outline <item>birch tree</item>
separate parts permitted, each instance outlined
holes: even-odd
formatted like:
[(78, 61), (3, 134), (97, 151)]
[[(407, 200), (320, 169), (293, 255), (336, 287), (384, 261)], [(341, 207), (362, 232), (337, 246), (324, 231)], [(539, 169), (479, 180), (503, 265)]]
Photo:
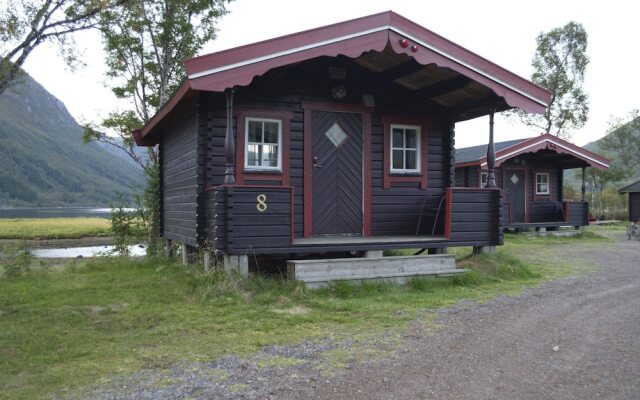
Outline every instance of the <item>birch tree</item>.
[(590, 60), (586, 54), (587, 46), (587, 33), (581, 24), (574, 22), (570, 22), (563, 27), (553, 29), (546, 33), (540, 33), (536, 39), (537, 47), (532, 64), (534, 71), (531, 78), (532, 82), (551, 91), (551, 102), (543, 115), (525, 113), (521, 110), (514, 111), (526, 125), (537, 127), (545, 133), (550, 133), (560, 137), (567, 138), (571, 136), (573, 130), (583, 127), (587, 121), (589, 108), (588, 96), (583, 87), (586, 68)]
[(39, 46), (48, 42), (52, 42), (58, 45), (63, 56), (68, 65), (73, 67), (79, 64), (79, 58), (74, 45), (73, 34), (78, 32), (96, 27), (103, 12), (112, 11), (129, 0), (0, 0), (0, 95), (6, 91), (10, 86), (18, 81), (23, 72), (22, 67), (32, 52)]
[(195, 56), (205, 43), (215, 38), (217, 21), (227, 13), (226, 5), (230, 0), (130, 0), (122, 9), (104, 12), (100, 16), (100, 27), (103, 36), (108, 70), (108, 84), (117, 98), (125, 100), (129, 105), (127, 109), (114, 110), (101, 123), (85, 125), (84, 140), (104, 142), (122, 149), (142, 166), (148, 181), (141, 203), (142, 218), (147, 228), (149, 253), (157, 253), (159, 233), (159, 174), (157, 149), (153, 147), (147, 148), (146, 154), (134, 151), (133, 131), (144, 126), (167, 101), (185, 78), (182, 60)]

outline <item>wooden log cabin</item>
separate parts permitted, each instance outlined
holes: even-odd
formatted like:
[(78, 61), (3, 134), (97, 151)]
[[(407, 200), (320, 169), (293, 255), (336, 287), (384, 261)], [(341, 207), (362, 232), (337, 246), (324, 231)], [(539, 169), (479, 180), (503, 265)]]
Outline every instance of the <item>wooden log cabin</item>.
[(630, 222), (640, 223), (640, 180), (633, 183), (618, 190), (620, 194), (624, 194), (628, 193), (628, 217)]
[[(495, 163), (497, 184), (503, 189), (503, 228), (518, 230), (532, 228), (539, 230), (555, 230), (564, 226), (580, 228), (589, 224), (589, 205), (585, 198), (584, 168), (590, 167), (602, 170), (609, 168), (609, 160), (550, 134), (544, 134), (536, 137), (495, 143), (496, 158)], [(486, 153), (486, 145), (458, 149), (456, 153), (456, 186), (481, 188), (486, 185), (488, 173)], [(564, 170), (582, 168), (581, 201), (568, 201), (563, 198)]]
[(163, 237), (183, 244), (185, 250), (199, 248), (223, 257), (225, 262), (245, 264), (247, 255), (274, 254), (294, 255), (335, 252), (361, 252), (403, 248), (440, 249), (453, 246), (494, 246), (502, 243), (500, 190), (493, 188), (454, 188), (454, 123), (517, 107), (532, 113), (543, 113), (550, 99), (549, 92), (391, 11), (369, 16), (186, 60), (187, 80), (145, 127), (133, 133), (138, 146), (159, 146), (161, 165), (161, 221)]

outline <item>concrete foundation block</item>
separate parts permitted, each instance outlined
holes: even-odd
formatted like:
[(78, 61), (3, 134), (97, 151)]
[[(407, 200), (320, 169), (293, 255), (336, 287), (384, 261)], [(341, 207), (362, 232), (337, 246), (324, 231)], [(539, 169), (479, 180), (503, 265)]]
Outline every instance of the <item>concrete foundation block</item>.
[(381, 250), (374, 250), (372, 251), (365, 251), (364, 253), (364, 257), (367, 258), (379, 257), (383, 257), (383, 251)]
[(244, 278), (248, 277), (248, 256), (244, 255), (223, 255), (223, 263), (225, 272), (232, 273), (237, 273)]
[(187, 264), (194, 263), (196, 260), (196, 253), (197, 255), (196, 249), (192, 246), (182, 243), (181, 246), (182, 260), (182, 264), (186, 265)]

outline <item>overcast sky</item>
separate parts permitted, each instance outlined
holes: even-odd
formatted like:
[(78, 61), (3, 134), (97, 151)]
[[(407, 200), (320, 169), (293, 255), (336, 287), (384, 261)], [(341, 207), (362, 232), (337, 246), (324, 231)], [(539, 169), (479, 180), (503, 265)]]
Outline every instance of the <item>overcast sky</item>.
[[(640, 38), (639, 3), (619, 0), (599, 1), (579, 1), (539, 0), (534, 2), (486, 0), (482, 1), (446, 1), (328, 0), (314, 1), (292, 0), (237, 0), (229, 6), (231, 12), (220, 21), (218, 38), (203, 49), (203, 54), (388, 10), (392, 10), (519, 75), (529, 78), (532, 72), (531, 62), (535, 49), (535, 38), (540, 32), (564, 25), (572, 20), (583, 24), (588, 34), (588, 54), (591, 60), (587, 70), (585, 88), (590, 97), (589, 121), (584, 128), (574, 133), (572, 141), (582, 146), (605, 135), (611, 117), (622, 117), (635, 108), (640, 108), (640, 78), (640, 55), (638, 42)], [(59, 58), (55, 48), (37, 48), (26, 63), (25, 69), (48, 90), (64, 102), (73, 116), (79, 121), (96, 121), (119, 105), (105, 86), (102, 46), (99, 36), (94, 33), (83, 33), (77, 40), (84, 51), (87, 67), (70, 73)], [(486, 117), (456, 125), (456, 147), (463, 147), (486, 143), (488, 135), (488, 121)], [(496, 121), (496, 140), (500, 141), (536, 135), (541, 132), (498, 117)]]

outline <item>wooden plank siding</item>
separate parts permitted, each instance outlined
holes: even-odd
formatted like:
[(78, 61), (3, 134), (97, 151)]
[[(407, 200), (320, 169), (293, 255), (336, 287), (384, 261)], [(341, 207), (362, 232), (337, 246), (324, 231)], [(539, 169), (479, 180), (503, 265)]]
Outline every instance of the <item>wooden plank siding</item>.
[(292, 241), (292, 213), (291, 204), (292, 196), (291, 187), (243, 187), (239, 186), (235, 187), (230, 186), (221, 188), (217, 191), (226, 198), (225, 209), (226, 229), (226, 252), (230, 254), (243, 254), (257, 250), (273, 247), (283, 247), (290, 246)]
[(198, 134), (196, 114), (194, 109), (191, 113), (185, 113), (172, 120), (165, 129), (160, 146), (160, 154), (162, 189), (161, 209), (162, 217), (162, 231), (164, 237), (193, 246), (198, 246), (196, 217), (198, 164)]

